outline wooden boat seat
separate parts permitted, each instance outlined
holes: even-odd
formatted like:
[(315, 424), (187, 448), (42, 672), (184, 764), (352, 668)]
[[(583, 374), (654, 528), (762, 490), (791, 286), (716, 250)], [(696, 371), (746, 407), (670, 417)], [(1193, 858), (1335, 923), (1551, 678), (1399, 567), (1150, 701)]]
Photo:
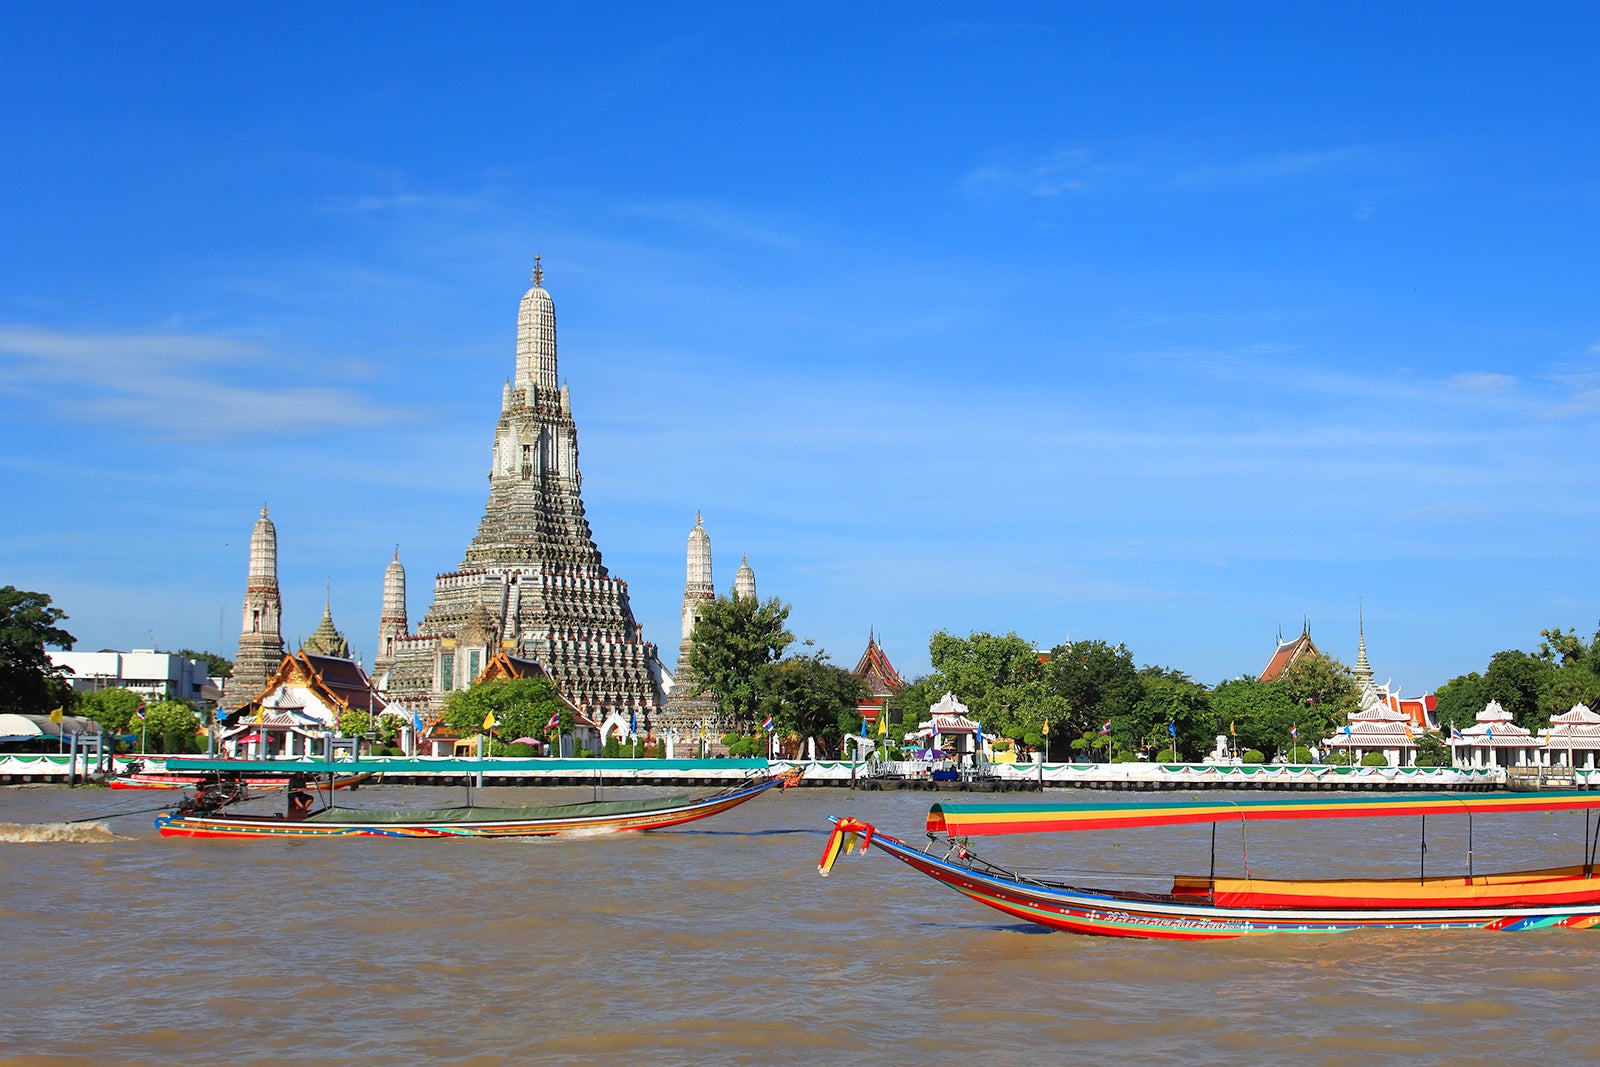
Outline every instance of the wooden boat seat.
[(1470, 880), (1463, 874), (1417, 878), (1294, 880), (1218, 878), (1179, 875), (1174, 878), (1172, 896), (1184, 899), (1212, 899), (1217, 906), (1243, 908), (1379, 908), (1433, 906), (1502, 906), (1600, 903), (1600, 877), (1587, 876), (1580, 865), (1553, 869), (1476, 875)]

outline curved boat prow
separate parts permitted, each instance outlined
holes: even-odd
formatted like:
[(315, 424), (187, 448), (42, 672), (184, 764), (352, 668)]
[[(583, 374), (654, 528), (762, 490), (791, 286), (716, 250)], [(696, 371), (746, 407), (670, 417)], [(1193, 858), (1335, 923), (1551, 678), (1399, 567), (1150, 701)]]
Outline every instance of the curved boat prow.
[(818, 867), (820, 876), (827, 877), (841, 853), (853, 852), (858, 842), (863, 853), (869, 847), (877, 830), (872, 824), (846, 817), (839, 819), (831, 819), (834, 825), (832, 832), (821, 856)]

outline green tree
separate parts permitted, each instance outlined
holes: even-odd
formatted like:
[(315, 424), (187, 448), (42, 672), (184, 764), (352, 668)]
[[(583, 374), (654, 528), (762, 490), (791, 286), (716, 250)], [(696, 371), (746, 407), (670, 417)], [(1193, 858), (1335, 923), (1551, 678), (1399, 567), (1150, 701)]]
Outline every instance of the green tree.
[(1043, 722), (1064, 718), (1063, 702), (1049, 691), (1049, 670), (1034, 647), (1013, 632), (998, 636), (978, 631), (963, 639), (939, 630), (930, 640), (930, 655), (935, 689), (953, 693), (969, 710), (971, 717), (982, 724), (986, 736), (1022, 739), (1037, 745)]
[(1057, 699), (1050, 704), (1052, 730), (1059, 724), (1070, 734), (1097, 735), (1102, 724), (1109, 719), (1117, 736), (1139, 735), (1144, 731), (1132, 723), (1129, 717), (1145, 694), (1130, 652), (1123, 644), (1112, 646), (1101, 640), (1085, 640), (1056, 646), (1050, 653), (1048, 667), (1049, 693)]
[(185, 648), (179, 651), (177, 655), (204, 663), (210, 676), (225, 678), (230, 677), (233, 665), (232, 661), (218, 654)]
[(1415, 765), (1421, 767), (1451, 767), (1451, 752), (1438, 734), (1426, 730), (1417, 735), (1416, 742), (1417, 749), (1415, 759)]
[(1436, 694), (1436, 714), (1441, 729), (1447, 736), (1452, 726), (1464, 730), (1475, 723), (1477, 715), (1488, 703), (1483, 677), (1475, 672), (1453, 678), (1440, 688)]
[[(1211, 694), (1211, 710), (1226, 728), (1232, 727), (1238, 747), (1273, 752), (1287, 748), (1290, 743), (1290, 728), (1298, 723), (1303, 708), (1296, 706), (1282, 686), (1275, 682), (1262, 682), (1254, 678), (1246, 677), (1225, 682), (1215, 687)], [(1301, 735), (1307, 741), (1313, 740), (1306, 729)]]
[(761, 665), (753, 682), (759, 697), (759, 714), (773, 716), (775, 730), (780, 733), (816, 738), (824, 751), (830, 754), (839, 754), (842, 736), (859, 730), (861, 718), (856, 705), (868, 695), (865, 682), (851, 672), (828, 662), (825, 651), (812, 655), (800, 655)]
[(1549, 712), (1541, 708), (1539, 697), (1541, 689), (1551, 668), (1549, 664), (1525, 652), (1512, 650), (1494, 653), (1484, 677), (1484, 694), (1511, 714), (1516, 724), (1534, 732), (1548, 726)]
[(901, 734), (912, 731), (923, 721), (929, 718), (930, 709), (944, 693), (933, 674), (921, 676), (907, 684), (906, 688), (889, 699), (888, 705), (890, 709), (897, 710), (901, 712)]
[(372, 713), (362, 709), (350, 708), (340, 714), (337, 724), (339, 732), (346, 737), (358, 737), (370, 733), (374, 735), (373, 743), (376, 748), (392, 744), (401, 728), (401, 721), (395, 717)]
[(1546, 630), (1539, 630), (1539, 637), (1545, 638), (1539, 644), (1539, 651), (1533, 656), (1549, 664), (1564, 665), (1584, 661), (1589, 654), (1589, 646), (1572, 627), (1566, 627), (1566, 632), (1562, 634), (1562, 627), (1556, 626)]
[(492, 712), (495, 720), (494, 734), (503, 742), (522, 737), (540, 737), (553, 713), (561, 715), (563, 732), (570, 733), (572, 725), (570, 709), (549, 680), (541, 676), (487, 682), (451, 693), (444, 704), (443, 722), (464, 738), (483, 733), (483, 724)]
[(1300, 713), (1301, 738), (1308, 739), (1325, 737), (1348, 722), (1348, 713), (1359, 709), (1359, 691), (1350, 669), (1337, 659), (1325, 656), (1305, 656), (1295, 660), (1277, 681), (1292, 704), (1305, 710)]
[(0, 711), (41, 714), (70, 703), (70, 687), (63, 679), (64, 671), (52, 665), (46, 652), (47, 646), (69, 651), (76, 640), (72, 635), (54, 624), (68, 617), (64, 612), (51, 606), (51, 599), (47, 594), (25, 591), (9, 585), (0, 588)]
[[(1192, 759), (1211, 750), (1216, 726), (1212, 713), (1211, 695), (1205, 688), (1180, 672), (1148, 666), (1138, 674), (1140, 696), (1130, 713), (1124, 717), (1124, 732), (1119, 736), (1138, 737), (1155, 737), (1170, 750), (1171, 735), (1167, 733), (1168, 724), (1175, 725), (1179, 759)], [(1114, 735), (1120, 732), (1117, 716), (1111, 716)]]
[(760, 696), (756, 680), (757, 673), (763, 666), (779, 660), (795, 638), (785, 625), (791, 608), (774, 597), (762, 602), (734, 595), (719, 598), (703, 606), (693, 629), (688, 659), (691, 671), (701, 684), (698, 692), (715, 694), (724, 713), (743, 729), (753, 727)]
[(139, 694), (120, 686), (75, 693), (74, 709), (76, 714), (92, 719), (114, 735), (136, 735), (140, 732), (135, 717), (136, 711), (142, 700)]
[(1551, 716), (1564, 713), (1580, 703), (1593, 709), (1600, 705), (1600, 677), (1589, 667), (1586, 652), (1583, 656), (1575, 657), (1545, 671), (1541, 684), (1539, 702), (1543, 717), (1547, 722)]
[(146, 705), (146, 717), (142, 723), (135, 719), (129, 732), (141, 738), (144, 750), (168, 754), (196, 753), (204, 750), (204, 740), (200, 733), (200, 719), (196, 708), (184, 701), (168, 699)]

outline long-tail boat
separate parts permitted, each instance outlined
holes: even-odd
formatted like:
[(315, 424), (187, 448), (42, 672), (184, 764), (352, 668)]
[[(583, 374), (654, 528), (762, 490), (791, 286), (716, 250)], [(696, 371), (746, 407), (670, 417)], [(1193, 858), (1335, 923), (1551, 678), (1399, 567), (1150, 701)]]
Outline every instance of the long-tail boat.
[(396, 811), (347, 808), (329, 805), (313, 812), (302, 806), (310, 799), (302, 789), (291, 786), (288, 811), (281, 815), (229, 814), (224, 808), (235, 799), (226, 789), (200, 792), (187, 803), (157, 817), (156, 825), (162, 836), (205, 838), (324, 838), (364, 836), (424, 838), (461, 837), (490, 838), (544, 836), (580, 832), (597, 833), (662, 829), (711, 817), (736, 807), (773, 788), (797, 784), (802, 772), (798, 769), (759, 775), (713, 793), (621, 800), (598, 800), (555, 805), (520, 807), (461, 806), (452, 808)]
[[(1460, 929), (1521, 930), (1554, 927), (1586, 928), (1600, 923), (1600, 879), (1594, 872), (1600, 825), (1588, 812), (1600, 806), (1600, 792), (1565, 792), (1408, 796), (1401, 798), (1359, 796), (1175, 801), (1160, 803), (936, 803), (926, 818), (927, 846), (921, 850), (858, 819), (836, 818), (818, 869), (826, 877), (841, 853), (874, 846), (956, 892), (1013, 917), (1058, 930), (1094, 935), (1178, 939), (1211, 939), (1286, 933), (1314, 934), (1376, 929)], [(1264, 820), (1370, 817), (1421, 816), (1424, 836), (1418, 873), (1415, 877), (1291, 880), (1216, 875), (1216, 825)], [(1196, 823), (1213, 825), (1211, 871), (1204, 875), (1175, 875), (1169, 891), (1155, 892), (1096, 888), (1025, 875), (978, 857), (970, 838), (986, 835), (1129, 828)], [(1471, 817), (1485, 812), (1580, 811), (1585, 815), (1582, 863), (1567, 867), (1482, 874), (1471, 869)], [(1426, 873), (1426, 817), (1464, 812), (1468, 820), (1467, 872), (1448, 875)]]

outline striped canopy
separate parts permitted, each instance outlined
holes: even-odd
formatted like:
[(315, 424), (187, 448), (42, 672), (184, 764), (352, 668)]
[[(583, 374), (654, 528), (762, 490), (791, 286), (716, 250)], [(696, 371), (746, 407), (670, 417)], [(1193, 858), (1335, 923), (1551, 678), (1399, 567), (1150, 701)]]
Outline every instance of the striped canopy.
[(1350, 796), (1321, 795), (1274, 798), (1183, 800), (1152, 802), (994, 803), (941, 802), (933, 805), (927, 818), (927, 832), (960, 836), (1067, 831), (1269, 819), (1312, 819), (1496, 812), (1574, 810), (1600, 808), (1600, 791)]

